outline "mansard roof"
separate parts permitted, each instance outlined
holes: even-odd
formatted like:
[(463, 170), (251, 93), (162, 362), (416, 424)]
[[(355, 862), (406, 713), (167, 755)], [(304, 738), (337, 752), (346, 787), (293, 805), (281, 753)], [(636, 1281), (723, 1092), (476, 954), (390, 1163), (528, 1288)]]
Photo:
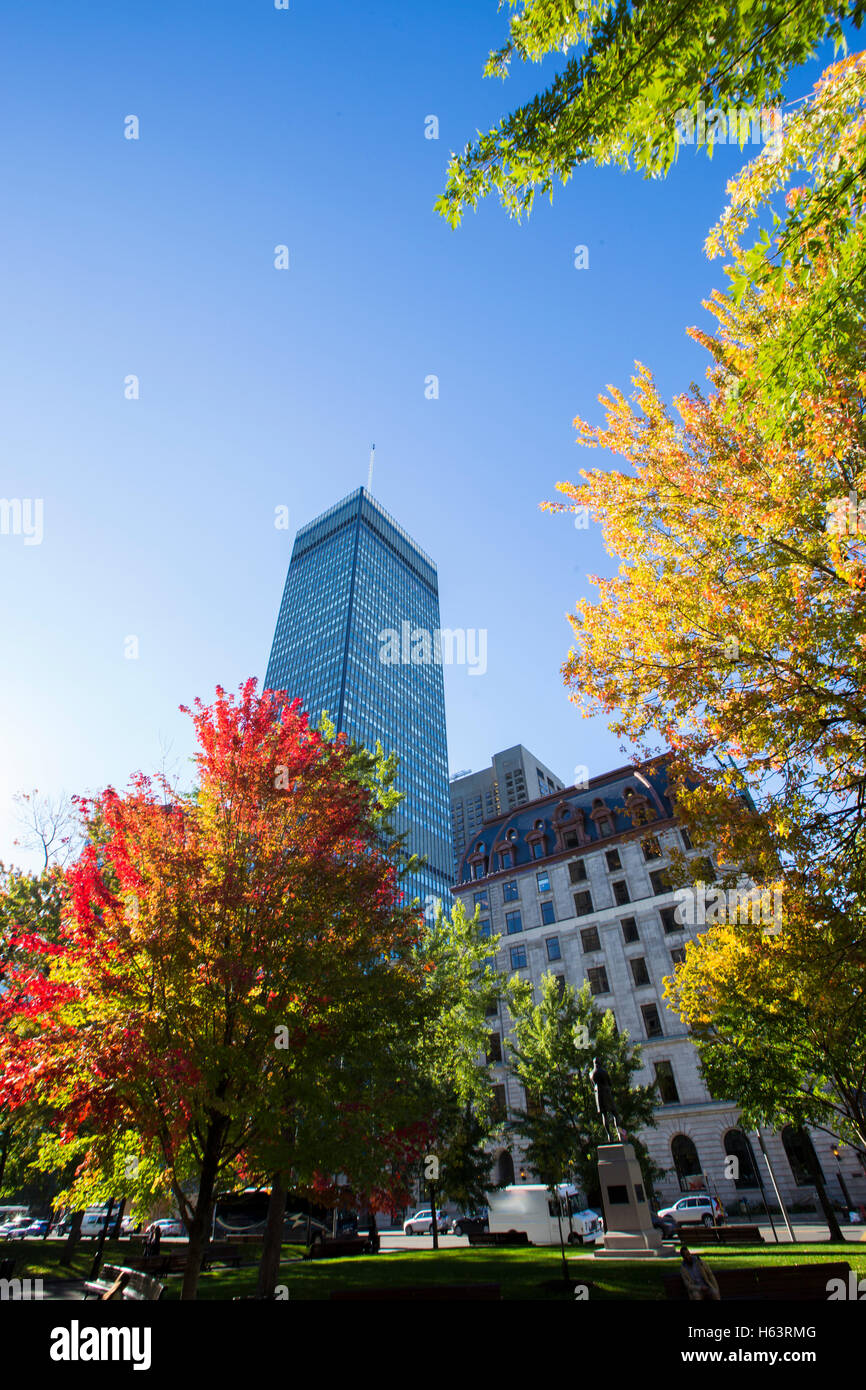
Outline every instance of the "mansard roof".
[[(649, 834), (655, 825), (675, 818), (676, 811), (667, 793), (666, 757), (637, 765), (629, 765), (590, 779), (586, 787), (562, 788), (484, 823), (468, 842), (461, 859), (455, 887), (482, 881), (473, 875), (473, 861), (484, 860), (484, 879), (517, 872), (525, 867), (611, 845), (624, 835)], [(645, 825), (625, 808), (629, 795), (645, 800), (650, 817)], [(503, 848), (512, 849), (514, 857), (511, 866), (502, 870), (492, 857)], [(581, 843), (565, 848), (562, 842), (572, 822)], [(537, 858), (533, 853), (533, 844), (542, 833), (545, 854)]]

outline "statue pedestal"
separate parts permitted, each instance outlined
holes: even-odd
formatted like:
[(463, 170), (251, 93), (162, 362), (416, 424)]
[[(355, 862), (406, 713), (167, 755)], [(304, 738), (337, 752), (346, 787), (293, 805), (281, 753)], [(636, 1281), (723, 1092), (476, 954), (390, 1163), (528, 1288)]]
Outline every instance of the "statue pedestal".
[(652, 1225), (651, 1212), (644, 1193), (643, 1178), (632, 1145), (627, 1143), (601, 1145), (598, 1150), (599, 1174), (606, 1228), (604, 1240), (595, 1250), (595, 1258), (644, 1259), (662, 1256), (662, 1233)]

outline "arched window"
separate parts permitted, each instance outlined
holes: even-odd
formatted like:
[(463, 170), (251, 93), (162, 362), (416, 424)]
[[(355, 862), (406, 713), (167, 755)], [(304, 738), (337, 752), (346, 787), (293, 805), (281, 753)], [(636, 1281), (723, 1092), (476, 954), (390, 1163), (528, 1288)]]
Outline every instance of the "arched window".
[(637, 793), (633, 787), (629, 786), (624, 789), (625, 810), (631, 818), (634, 825), (643, 825), (656, 818), (655, 810), (651, 805), (647, 797), (642, 793)]
[(603, 837), (614, 833), (614, 825), (612, 816), (609, 809), (600, 798), (594, 798), (590, 817), (596, 825), (599, 836)]
[(810, 1186), (814, 1184), (816, 1172), (824, 1181), (824, 1176), (812, 1143), (807, 1131), (788, 1125), (781, 1132), (782, 1140), (795, 1183), (799, 1186)]
[(513, 1159), (511, 1155), (507, 1150), (502, 1150), (497, 1158), (495, 1168), (495, 1178), (497, 1185), (513, 1185), (515, 1180), (515, 1172)]
[(688, 1191), (690, 1186), (689, 1179), (701, 1174), (702, 1170), (697, 1150), (693, 1141), (687, 1136), (683, 1134), (676, 1134), (671, 1141), (671, 1153), (681, 1190)]
[(740, 1129), (731, 1129), (724, 1135), (724, 1147), (726, 1156), (735, 1158), (737, 1161), (733, 1181), (737, 1189), (752, 1189), (760, 1186), (756, 1163), (748, 1136)]

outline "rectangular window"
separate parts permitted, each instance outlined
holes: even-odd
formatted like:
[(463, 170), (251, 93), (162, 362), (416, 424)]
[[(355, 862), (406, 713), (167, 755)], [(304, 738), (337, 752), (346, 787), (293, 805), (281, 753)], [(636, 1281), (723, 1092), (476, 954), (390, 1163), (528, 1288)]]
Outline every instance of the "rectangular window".
[(559, 938), (557, 937), (546, 938), (547, 957), (549, 961), (557, 961), (561, 959), (561, 952)]
[(662, 1104), (679, 1104), (679, 1097), (671, 1062), (666, 1060), (654, 1063), (655, 1077)]
[(543, 925), (550, 925), (556, 921), (553, 902), (548, 900), (541, 903), (541, 921)]
[(546, 893), (551, 891), (550, 886), (549, 875), (547, 871), (541, 871), (536, 874), (538, 889), (539, 893)]
[(584, 915), (588, 915), (594, 911), (591, 893), (588, 891), (574, 894), (575, 915), (579, 916)]
[(624, 942), (628, 944), (639, 941), (639, 936), (636, 919), (632, 917), (622, 919), (621, 924)]
[(488, 890), (473, 894), (474, 907), (479, 908), (483, 911), (489, 910), (489, 901)]
[(600, 944), (599, 932), (597, 927), (590, 927), (581, 930), (581, 934), (582, 948), (584, 953), (599, 951), (601, 949)]
[(679, 947), (671, 950), (670, 954), (673, 965), (676, 965), (685, 961), (686, 956), (685, 947)]
[(624, 880), (618, 880), (612, 883), (614, 898), (617, 905), (625, 905), (630, 901), (630, 897), (627, 882)]
[(522, 919), (520, 911), (514, 911), (505, 913), (507, 934), (515, 934), (522, 931)]
[(658, 896), (672, 891), (672, 886), (668, 874), (666, 870), (658, 870), (651, 872), (650, 877), (653, 893)]
[(701, 857), (690, 861), (690, 868), (695, 875), (696, 881), (701, 881), (708, 884), (715, 882), (716, 876), (715, 870), (711, 860), (706, 857)]
[(653, 1004), (646, 1004), (641, 1006), (641, 1011), (643, 1016), (644, 1024), (648, 1038), (663, 1036), (663, 1032), (658, 1010), (657, 1005)]
[(607, 866), (610, 871), (620, 870), (622, 866), (618, 850), (613, 849), (606, 852), (606, 858)]
[(554, 978), (556, 982), (557, 995), (560, 1000), (564, 997), (565, 987), (565, 976), (557, 974)]
[(502, 870), (513, 867), (514, 865), (513, 851), (509, 849), (501, 853), (501, 862), (500, 866)]
[(584, 859), (571, 861), (569, 865), (570, 881), (574, 883), (586, 881), (587, 877), (586, 865)]
[(502, 1062), (501, 1035), (497, 1032), (491, 1032), (488, 1037), (487, 1059), (488, 1064)]
[(659, 913), (665, 933), (668, 934), (684, 930), (683, 924), (677, 921), (676, 916), (677, 909), (673, 907), (660, 909)]
[(566, 849), (578, 847), (579, 841), (576, 832), (569, 832), (565, 834), (563, 843)]
[(650, 980), (646, 964), (645, 958), (641, 957), (636, 957), (631, 959), (630, 964), (633, 980), (636, 986), (648, 985)]
[(533, 1117), (539, 1117), (544, 1113), (542, 1104), (537, 1094), (529, 1091), (525, 1091), (525, 1105), (526, 1113)]
[(591, 968), (587, 970), (587, 976), (592, 994), (596, 995), (610, 992), (605, 967), (600, 966)]
[(518, 886), (516, 881), (510, 881), (503, 884), (503, 898), (505, 902), (516, 901), (519, 899), (519, 893)]
[(515, 970), (526, 968), (527, 961), (526, 948), (523, 946), (519, 947), (514, 947), (510, 949), (511, 968)]
[(686, 851), (690, 851), (693, 847), (692, 842), (688, 833), (685, 829), (681, 829), (680, 833), (683, 845)]
[(661, 857), (661, 849), (657, 837), (653, 836), (648, 836), (642, 840), (641, 845), (644, 861), (650, 861)]
[(500, 1124), (504, 1123), (507, 1117), (506, 1095), (505, 1084), (501, 1084), (492, 1086), (492, 1117), (495, 1123)]
[(489, 938), (491, 934), (490, 919), (479, 919), (479, 934), (481, 938)]

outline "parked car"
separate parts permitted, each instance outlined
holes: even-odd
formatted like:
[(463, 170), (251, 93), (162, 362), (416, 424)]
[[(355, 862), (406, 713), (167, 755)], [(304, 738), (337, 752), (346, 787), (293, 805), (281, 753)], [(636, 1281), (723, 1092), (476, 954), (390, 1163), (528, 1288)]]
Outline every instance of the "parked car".
[(46, 1219), (34, 1220), (23, 1230), (22, 1239), (39, 1239), (44, 1237), (47, 1233), (49, 1229), (49, 1221)]
[(161, 1237), (181, 1237), (186, 1235), (186, 1229), (182, 1221), (178, 1218), (162, 1218), (150, 1223), (146, 1229), (159, 1228)]
[(458, 1213), (452, 1220), (449, 1228), (451, 1233), (458, 1236), (481, 1233), (489, 1230), (489, 1217), (486, 1211), (475, 1213)]
[[(405, 1235), (409, 1236), (417, 1234), (430, 1234), (432, 1230), (432, 1212), (430, 1208), (418, 1210), (413, 1217), (404, 1222), (403, 1230)], [(449, 1218), (442, 1213), (437, 1211), (437, 1227), (440, 1233), (444, 1233), (448, 1230)]]
[(25, 1232), (31, 1224), (31, 1218), (27, 1217), (18, 1217), (0, 1227), (0, 1237), (8, 1240), (15, 1239), (23, 1239)]
[(671, 1218), (677, 1226), (701, 1224), (708, 1227), (725, 1224), (725, 1214), (721, 1202), (707, 1193), (694, 1193), (681, 1198), (670, 1207), (658, 1210), (658, 1219)]

